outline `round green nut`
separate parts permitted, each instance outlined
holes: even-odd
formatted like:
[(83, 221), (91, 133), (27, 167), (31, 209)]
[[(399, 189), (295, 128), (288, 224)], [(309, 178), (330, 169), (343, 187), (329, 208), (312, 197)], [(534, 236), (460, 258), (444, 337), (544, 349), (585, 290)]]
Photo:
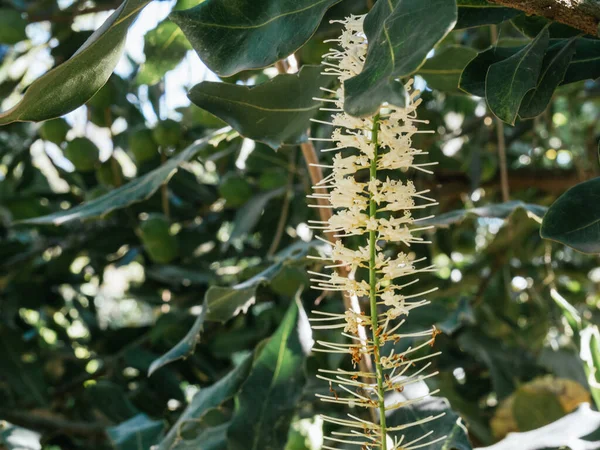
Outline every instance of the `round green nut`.
[(120, 164), (114, 157), (110, 157), (108, 160), (103, 163), (97, 168), (95, 173), (97, 181), (101, 184), (107, 186), (116, 186), (122, 183), (123, 177), (123, 173), (122, 168)]
[(130, 150), (135, 160), (139, 164), (154, 159), (158, 154), (158, 146), (153, 137), (153, 132), (148, 129), (141, 129), (130, 134), (128, 140)]
[(64, 151), (64, 155), (74, 166), (77, 171), (86, 172), (94, 170), (99, 161), (99, 149), (92, 141), (86, 138), (79, 137), (74, 139), (68, 143)]
[(248, 201), (253, 195), (252, 188), (248, 181), (243, 177), (234, 173), (227, 173), (222, 179), (219, 185), (219, 193), (223, 199), (225, 199), (227, 207), (237, 207), (242, 205)]
[(170, 222), (163, 214), (157, 213), (152, 213), (140, 225), (140, 237), (145, 251), (153, 262), (161, 264), (166, 264), (171, 262), (179, 255), (179, 251), (177, 239), (170, 232)]
[(283, 169), (275, 168), (270, 168), (262, 172), (259, 178), (258, 183), (260, 189), (264, 191), (268, 191), (282, 187), (286, 185), (288, 181), (288, 175)]
[(40, 137), (44, 140), (51, 142), (57, 145), (61, 145), (66, 139), (67, 134), (70, 129), (69, 125), (65, 120), (61, 118), (57, 118), (43, 122), (39, 130)]
[(167, 148), (177, 146), (180, 141), (182, 131), (180, 122), (168, 119), (158, 123), (152, 131), (152, 134), (155, 141), (159, 146)]

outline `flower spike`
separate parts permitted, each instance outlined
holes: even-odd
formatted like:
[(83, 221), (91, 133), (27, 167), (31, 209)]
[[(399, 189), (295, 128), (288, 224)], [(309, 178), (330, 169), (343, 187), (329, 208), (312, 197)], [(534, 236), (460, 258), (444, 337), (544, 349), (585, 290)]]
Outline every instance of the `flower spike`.
[[(438, 374), (431, 370), (431, 359), (440, 352), (424, 356), (418, 352), (434, 344), (438, 331), (435, 327), (421, 331), (402, 333), (402, 327), (412, 310), (429, 304), (425, 296), (436, 289), (412, 294), (403, 293), (405, 288), (419, 282), (410, 276), (434, 271), (434, 266), (423, 265), (424, 258), (415, 260), (403, 252), (393, 256), (384, 254), (380, 241), (399, 242), (407, 246), (428, 242), (415, 233), (430, 228), (416, 225), (420, 219), (413, 219), (413, 211), (437, 205), (435, 200), (427, 196), (428, 190), (418, 191), (411, 181), (404, 182), (378, 176), (381, 170), (417, 170), (431, 174), (428, 167), (436, 163), (420, 161), (427, 153), (412, 146), (413, 134), (433, 132), (417, 128), (429, 121), (417, 119), (417, 108), (421, 102), (411, 80), (406, 83), (407, 101), (404, 107), (385, 105), (375, 116), (368, 118), (352, 117), (343, 112), (344, 98), (343, 82), (362, 71), (367, 52), (367, 39), (363, 30), (364, 16), (352, 16), (338, 22), (344, 26), (340, 37), (329, 41), (338, 45), (324, 55), (324, 74), (335, 76), (342, 86), (335, 90), (322, 88), (324, 98), (315, 98), (327, 105), (321, 111), (333, 112), (330, 120), (312, 120), (317, 123), (333, 127), (330, 138), (313, 138), (330, 144), (323, 152), (337, 151), (330, 165), (318, 165), (331, 173), (318, 183), (309, 197), (329, 204), (316, 206), (331, 208), (333, 213), (329, 221), (310, 221), (311, 227), (337, 237), (362, 236), (364, 244), (354, 248), (345, 247), (343, 240), (335, 242), (329, 258), (314, 258), (332, 262), (324, 267), (329, 273), (310, 272), (312, 288), (327, 291), (341, 291), (353, 296), (370, 298), (370, 312), (348, 310), (343, 314), (313, 311), (312, 326), (318, 330), (336, 329), (348, 339), (348, 343), (317, 341), (314, 350), (318, 352), (350, 354), (354, 369), (365, 355), (373, 360), (373, 372), (338, 370), (320, 370), (318, 377), (329, 384), (329, 394), (317, 395), (325, 402), (376, 409), (378, 421), (370, 421), (348, 414), (348, 418), (323, 416), (324, 421), (340, 427), (329, 435), (323, 448), (336, 450), (338, 444), (351, 444), (366, 450), (410, 450), (428, 446), (445, 438), (432, 436), (432, 430), (409, 442), (402, 430), (430, 422), (442, 416), (429, 416), (413, 422), (391, 427), (386, 426), (386, 412), (416, 403), (425, 397), (395, 402), (386, 401), (386, 392), (402, 392), (407, 385), (420, 382)], [(383, 348), (387, 342), (396, 343), (403, 339), (410, 339), (415, 342), (400, 354)], [(369, 280), (356, 280), (353, 275), (358, 268), (369, 269)], [(366, 169), (370, 175), (368, 182), (357, 181), (356, 172)], [(330, 269), (346, 265), (350, 270), (348, 278)], [(361, 327), (370, 330), (370, 337), (358, 336)]]

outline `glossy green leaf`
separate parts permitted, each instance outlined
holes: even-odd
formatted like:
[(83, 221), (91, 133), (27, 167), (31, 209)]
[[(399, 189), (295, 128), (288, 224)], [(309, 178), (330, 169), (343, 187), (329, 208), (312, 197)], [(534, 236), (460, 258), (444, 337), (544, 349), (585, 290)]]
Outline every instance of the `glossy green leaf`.
[(148, 376), (150, 376), (157, 370), (170, 363), (180, 359), (185, 358), (193, 353), (198, 342), (199, 342), (204, 323), (207, 313), (207, 307), (205, 302), (192, 327), (181, 341), (180, 341), (166, 353), (152, 362), (148, 370)]
[(163, 422), (150, 419), (146, 414), (138, 414), (132, 418), (116, 426), (107, 428), (107, 433), (116, 450), (148, 450), (159, 438), (163, 431), (164, 426)]
[(600, 177), (576, 185), (567, 191), (554, 202), (550, 207), (542, 222), (541, 233), (542, 238), (549, 239), (569, 246), (584, 253), (600, 253), (600, 212), (598, 200), (600, 189)]
[(256, 86), (246, 86), (216, 82), (203, 82), (193, 87), (189, 94), (189, 98), (193, 103), (225, 121), (245, 137), (263, 142), (275, 149), (284, 144), (298, 144), (307, 140), (306, 131), (310, 123), (310, 119), (317, 114), (320, 104), (312, 99), (320, 94), (320, 87), (327, 84), (326, 77), (320, 74), (321, 66), (304, 66), (298, 74), (282, 74), (267, 82)]
[(269, 340), (255, 360), (250, 374), (244, 383), (237, 397), (238, 407), (228, 430), (229, 450), (278, 450), (284, 448), (287, 440), (290, 424), (298, 404), (304, 385), (303, 367), (306, 355), (310, 350), (310, 326), (298, 298), (290, 306), (278, 329)]
[(183, 412), (164, 438), (158, 445), (156, 450), (169, 450), (178, 444), (187, 442), (181, 436), (186, 435), (193, 434), (198, 428), (199, 421), (210, 409), (218, 407), (223, 403), (235, 395), (238, 391), (250, 372), (253, 359), (248, 357), (227, 375), (211, 386), (203, 389), (195, 395), (190, 403)]
[(70, 59), (41, 77), (30, 85), (23, 98), (16, 106), (0, 115), (0, 125), (18, 121), (41, 121), (58, 117), (72, 111), (86, 102), (104, 85), (112, 73), (122, 53), (128, 29), (142, 9), (148, 4), (150, 0), (126, 0), (85, 43)]
[(248, 0), (213, 0), (204, 2), (189, 10), (172, 12), (170, 17), (182, 30), (204, 63), (214, 72), (221, 76), (227, 77), (244, 70), (268, 67), (281, 59), (290, 55), (306, 43), (315, 31), (327, 9), (340, 0), (263, 0), (259, 2)]
[(211, 138), (209, 137), (198, 141), (170, 159), (160, 167), (119, 187), (96, 199), (82, 204), (68, 210), (57, 212), (46, 216), (38, 217), (19, 222), (25, 224), (48, 224), (61, 225), (68, 222), (87, 219), (102, 216), (117, 209), (123, 208), (146, 199), (156, 192), (164, 182), (168, 180), (175, 172), (178, 166), (187, 161), (208, 145)]
[(147, 32), (145, 36), (144, 52), (146, 57), (144, 64), (141, 67), (136, 78), (136, 83), (152, 85), (160, 82), (166, 73), (176, 67), (182, 60), (191, 48), (190, 44), (179, 27), (170, 20), (165, 20), (158, 24), (156, 28)]
[(576, 50), (571, 62), (562, 82), (562, 84), (567, 84), (589, 79), (597, 79), (600, 75), (600, 41), (595, 39), (585, 39), (581, 38), (576, 40)]
[(459, 91), (459, 82), (461, 74), (466, 66), (477, 54), (476, 50), (469, 47), (453, 45), (436, 50), (434, 56), (426, 60), (425, 64), (420, 68), (417, 74), (423, 77), (431, 88), (447, 92), (455, 92)]
[(225, 322), (241, 313), (246, 313), (249, 307), (255, 303), (256, 288), (260, 285), (273, 279), (281, 269), (283, 263), (276, 263), (253, 277), (243, 282), (231, 287), (227, 287), (211, 286), (205, 295), (205, 300), (208, 310), (207, 320), (214, 321)]
[(538, 15), (521, 14), (511, 20), (512, 24), (527, 37), (534, 38), (541, 32), (544, 27), (548, 27), (549, 33), (551, 39), (567, 39), (582, 35), (581, 31), (571, 27)]
[(508, 124), (514, 124), (522, 101), (528, 91), (535, 88), (540, 72), (544, 56), (549, 40), (549, 34), (546, 27), (532, 42), (514, 55), (502, 61), (495, 63), (490, 66), (486, 77), (485, 92), (488, 105), (491, 111), (499, 118)]
[(589, 404), (584, 403), (574, 412), (548, 425), (531, 431), (519, 433), (511, 433), (501, 441), (491, 446), (480, 448), (476, 450), (541, 450), (562, 448), (566, 447), (581, 450), (592, 450), (598, 448), (599, 442), (591, 442), (583, 438), (600, 429), (600, 413), (591, 410)]
[(512, 56), (524, 47), (492, 47), (480, 53), (466, 65), (460, 77), (459, 88), (469, 94), (481, 97), (485, 97), (485, 86), (486, 76), (491, 65), (504, 60)]
[(522, 12), (516, 9), (509, 8), (483, 0), (457, 0), (458, 12), (458, 19), (454, 29), (457, 30), (485, 25), (498, 24), (522, 14)]
[(470, 217), (495, 218), (505, 219), (510, 217), (516, 210), (524, 210), (528, 217), (540, 223), (548, 208), (543, 206), (525, 203), (521, 201), (516, 200), (503, 203), (495, 204), (491, 204), (476, 208), (456, 210), (438, 215), (430, 219), (419, 221), (424, 225), (432, 225), (442, 228), (446, 228), (452, 225), (457, 224)]
[(453, 27), (457, 19), (457, 8), (454, 0), (391, 0), (377, 2), (365, 19), (364, 26), (369, 45), (364, 68), (360, 74), (345, 81), (345, 96), (344, 110), (354, 116), (374, 115), (384, 101), (400, 105), (404, 105), (404, 87), (395, 79), (414, 73), (423, 63), (428, 53)]
[(550, 101), (555, 90), (562, 81), (575, 52), (576, 38), (573, 38), (566, 42), (562, 42), (553, 46), (547, 51), (542, 64), (542, 68), (535, 88), (529, 91), (525, 96), (519, 109), (519, 116), (522, 118), (533, 118), (544, 112)]

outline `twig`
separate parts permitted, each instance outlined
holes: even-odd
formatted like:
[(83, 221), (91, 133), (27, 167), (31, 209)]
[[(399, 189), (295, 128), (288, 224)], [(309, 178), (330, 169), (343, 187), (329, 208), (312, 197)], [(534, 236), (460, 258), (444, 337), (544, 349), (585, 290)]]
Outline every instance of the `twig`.
[(291, 150), (289, 158), (289, 170), (286, 191), (278, 223), (273, 240), (267, 253), (267, 256), (270, 257), (274, 255), (280, 243), (288, 216), (292, 193), (294, 177), (296, 169), (295, 159), (296, 161), (296, 150)]
[(0, 417), (7, 421), (19, 426), (36, 430), (43, 430), (54, 431), (58, 430), (72, 434), (85, 435), (104, 435), (106, 424), (95, 422), (87, 422), (71, 421), (60, 418), (36, 415), (34, 412), (20, 412), (2, 408), (0, 411)]

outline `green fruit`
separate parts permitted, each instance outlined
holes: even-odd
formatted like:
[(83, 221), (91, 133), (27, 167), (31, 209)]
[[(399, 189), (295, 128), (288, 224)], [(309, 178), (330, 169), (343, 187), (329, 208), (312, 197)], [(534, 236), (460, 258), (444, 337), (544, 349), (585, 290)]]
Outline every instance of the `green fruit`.
[(267, 191), (279, 188), (286, 185), (288, 181), (288, 174), (282, 169), (274, 168), (270, 168), (261, 173), (258, 183), (260, 190)]
[[(100, 165), (96, 170), (96, 178), (99, 183), (106, 186), (115, 186), (120, 185), (123, 179), (123, 174), (121, 166), (117, 160), (113, 156), (105, 162)], [(117, 172), (115, 175), (115, 167)]]
[(276, 293), (280, 295), (284, 295), (289, 297), (293, 297), (301, 286), (307, 287), (309, 284), (309, 280), (306, 272), (295, 267), (284, 266), (281, 270), (272, 280), (269, 287)]
[(181, 127), (180, 123), (170, 119), (168, 119), (158, 123), (152, 131), (153, 138), (157, 144), (161, 146), (166, 148), (171, 147), (175, 147), (179, 143), (181, 135)]
[(223, 177), (219, 186), (219, 193), (226, 201), (227, 207), (237, 207), (242, 205), (248, 201), (252, 196), (252, 187), (245, 178), (234, 173), (229, 173)]
[(28, 38), (27, 37), (25, 30), (27, 22), (18, 11), (8, 8), (0, 8), (0, 44), (5, 44), (12, 45)]
[(141, 129), (130, 134), (128, 140), (129, 144), (129, 148), (137, 163), (145, 162), (154, 159), (158, 154), (158, 146), (155, 140), (154, 140), (152, 131), (148, 129)]
[(170, 232), (170, 224), (168, 219), (163, 214), (155, 213), (149, 215), (147, 219), (140, 224), (140, 237), (145, 250), (148, 255), (153, 262), (163, 264), (167, 264), (176, 258), (179, 254), (178, 243), (176, 239)]
[(45, 140), (53, 143), (59, 145), (63, 143), (66, 139), (67, 134), (70, 129), (70, 127), (66, 121), (62, 118), (58, 118), (43, 122), (39, 130), (40, 137)]
[(92, 141), (86, 138), (76, 138), (68, 143), (64, 151), (65, 157), (74, 165), (76, 170), (82, 172), (93, 171), (99, 161), (99, 149)]

